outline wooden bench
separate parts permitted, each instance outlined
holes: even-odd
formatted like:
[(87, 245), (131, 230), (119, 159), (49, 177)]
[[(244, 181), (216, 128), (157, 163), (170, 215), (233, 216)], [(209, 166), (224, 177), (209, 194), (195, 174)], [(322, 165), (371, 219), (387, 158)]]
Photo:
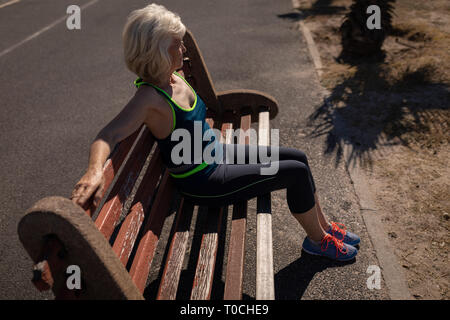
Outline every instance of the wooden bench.
[[(33, 205), (21, 220), (18, 227), (19, 238), (35, 264), (32, 282), (40, 291), (52, 289), (56, 299), (142, 299), (164, 223), (169, 214), (174, 199), (179, 199), (171, 233), (165, 248), (167, 252), (157, 294), (157, 299), (175, 299), (185, 256), (189, 250), (188, 246), (189, 232), (194, 209), (198, 207), (181, 197), (175, 197), (176, 191), (172, 180), (164, 166), (154, 139), (147, 128), (143, 127), (118, 144), (105, 164), (103, 169), (106, 181), (104, 198), (97, 209), (91, 200), (83, 209), (67, 198), (57, 196), (44, 198)], [(278, 108), (275, 99), (264, 93), (252, 90), (235, 90), (216, 93), (204, 61), (192, 34), (187, 30), (184, 40), (187, 50), (182, 73), (208, 106), (207, 120), (211, 127), (222, 131), (222, 142), (233, 143), (225, 130), (234, 128), (249, 129), (253, 121), (258, 123), (258, 144), (269, 145), (269, 120), (277, 116)], [(222, 224), (229, 207), (221, 208), (204, 208), (207, 213), (202, 231), (201, 242), (197, 257), (188, 257), (197, 262), (190, 295), (190, 299), (209, 299), (211, 295), (220, 231), (224, 228)], [(226, 268), (226, 278), (223, 295), (224, 299), (242, 299), (247, 215), (247, 200), (232, 205), (232, 212)], [(256, 299), (274, 299), (274, 283), (272, 251), (271, 206), (270, 193), (257, 198), (257, 242)], [(81, 277), (81, 289), (68, 289), (66, 284), (70, 273), (67, 268), (71, 265), (79, 266)], [(121, 220), (126, 202), (130, 195), (134, 196), (125, 218)], [(238, 143), (250, 143), (242, 134)]]

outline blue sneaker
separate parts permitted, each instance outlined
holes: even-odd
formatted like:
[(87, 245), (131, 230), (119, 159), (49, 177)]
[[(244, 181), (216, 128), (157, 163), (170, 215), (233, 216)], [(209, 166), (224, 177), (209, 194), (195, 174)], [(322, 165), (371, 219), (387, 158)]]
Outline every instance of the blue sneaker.
[(337, 238), (338, 240), (350, 245), (355, 246), (359, 244), (360, 242), (360, 237), (355, 234), (351, 232), (347, 231), (345, 225), (340, 223), (331, 222), (331, 225), (328, 230), (326, 230), (327, 233)]
[(312, 255), (318, 255), (327, 257), (334, 260), (341, 261), (346, 261), (351, 260), (355, 257), (358, 252), (357, 249), (350, 245), (346, 244), (327, 233), (322, 240), (320, 244), (316, 244), (311, 241), (307, 236), (303, 243), (302, 247), (304, 251)]

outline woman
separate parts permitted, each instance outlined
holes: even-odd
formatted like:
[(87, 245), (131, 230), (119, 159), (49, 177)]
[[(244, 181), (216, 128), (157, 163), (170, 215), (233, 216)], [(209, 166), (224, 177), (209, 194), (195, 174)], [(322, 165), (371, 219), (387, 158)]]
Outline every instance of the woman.
[[(175, 130), (184, 130), (193, 136), (194, 123), (200, 123), (203, 134), (210, 128), (205, 121), (206, 106), (203, 101), (180, 74), (175, 71), (183, 66), (183, 54), (186, 50), (182, 40), (186, 29), (178, 16), (160, 5), (153, 4), (130, 13), (123, 32), (124, 55), (127, 67), (139, 77), (135, 82), (138, 91), (124, 108), (106, 127), (102, 129), (91, 146), (88, 170), (75, 186), (71, 198), (73, 202), (82, 206), (93, 194), (95, 202), (99, 202), (103, 186), (102, 168), (111, 151), (117, 143), (129, 136), (145, 123), (157, 141), (163, 160), (181, 193), (196, 204), (218, 206), (225, 205), (240, 200), (247, 199), (279, 189), (287, 189), (287, 201), (292, 214), (308, 234), (303, 243), (303, 249), (310, 254), (325, 256), (335, 260), (344, 261), (353, 259), (357, 253), (355, 246), (361, 240), (354, 234), (346, 231), (335, 223), (330, 224), (322, 213), (315, 190), (315, 184), (304, 152), (292, 148), (280, 147), (260, 148), (257, 157), (258, 163), (251, 164), (209, 163), (196, 161), (192, 156), (189, 163), (178, 164), (171, 154), (178, 142), (171, 139)], [(208, 142), (200, 141), (203, 151), (211, 143), (215, 143), (215, 150), (223, 151), (222, 157), (235, 163), (239, 150), (236, 144), (218, 144), (217, 138), (213, 136)], [(277, 148), (279, 156), (278, 171), (271, 175), (261, 175), (261, 168), (266, 165), (260, 159), (260, 152), (270, 155)], [(245, 151), (246, 162), (250, 156), (249, 146), (240, 145)]]

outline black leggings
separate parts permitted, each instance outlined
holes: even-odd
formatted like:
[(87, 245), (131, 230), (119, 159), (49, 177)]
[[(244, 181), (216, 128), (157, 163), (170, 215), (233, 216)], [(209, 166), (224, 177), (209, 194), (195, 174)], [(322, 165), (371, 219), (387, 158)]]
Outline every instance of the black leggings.
[[(316, 190), (315, 184), (304, 152), (294, 148), (255, 146), (231, 144), (222, 144), (224, 163), (218, 165), (216, 169), (207, 177), (200, 176), (196, 177), (197, 173), (187, 178), (175, 179), (182, 195), (195, 204), (215, 207), (228, 205), (240, 200), (246, 200), (280, 189), (287, 189), (287, 202), (291, 213), (303, 213), (314, 207), (315, 203), (314, 194)], [(278, 166), (278, 171), (268, 175), (261, 174), (261, 168), (267, 168), (271, 165)], [(278, 148), (279, 156), (279, 161), (265, 162), (269, 160), (265, 156), (270, 157), (274, 149)], [(242, 158), (238, 154), (242, 155), (245, 149), (245, 164), (238, 164), (237, 160)], [(257, 163), (248, 164), (249, 159), (257, 153)]]

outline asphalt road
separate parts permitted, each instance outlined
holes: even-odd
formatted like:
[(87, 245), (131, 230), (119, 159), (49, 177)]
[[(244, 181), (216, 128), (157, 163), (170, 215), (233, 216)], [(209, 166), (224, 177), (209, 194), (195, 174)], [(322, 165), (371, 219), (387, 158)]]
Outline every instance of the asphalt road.
[[(73, 186), (86, 169), (90, 144), (98, 131), (118, 113), (134, 93), (133, 80), (137, 77), (127, 70), (122, 60), (121, 32), (128, 13), (149, 3), (142, 0), (83, 0), (22, 0), (0, 8), (0, 176), (0, 299), (36, 299), (53, 298), (50, 293), (38, 293), (30, 283), (32, 262), (18, 240), (17, 224), (26, 209), (39, 199), (51, 195), (69, 196)], [(159, 2), (180, 15), (184, 23), (195, 35), (217, 90), (246, 88), (265, 91), (279, 101), (280, 113), (270, 125), (280, 130), (280, 144), (298, 148), (307, 152), (324, 212), (334, 220), (342, 222), (362, 237), (362, 243), (356, 262), (349, 264), (331, 263), (322, 258), (315, 258), (301, 252), (301, 243), (305, 234), (289, 213), (284, 191), (276, 191), (272, 197), (276, 299), (388, 299), (383, 282), (381, 290), (369, 290), (366, 285), (368, 266), (379, 264), (359, 212), (358, 200), (342, 161), (335, 162), (336, 156), (325, 152), (325, 137), (305, 135), (315, 128), (307, 123), (307, 118), (322, 103), (322, 93), (305, 42), (289, 15), (293, 12), (291, 0), (238, 0), (216, 1), (206, 0), (184, 1), (169, 0)], [(244, 283), (244, 298), (254, 298), (256, 221), (250, 209), (248, 226), (249, 230)], [(71, 3), (81, 6), (81, 30), (68, 30), (65, 21), (66, 9)]]

